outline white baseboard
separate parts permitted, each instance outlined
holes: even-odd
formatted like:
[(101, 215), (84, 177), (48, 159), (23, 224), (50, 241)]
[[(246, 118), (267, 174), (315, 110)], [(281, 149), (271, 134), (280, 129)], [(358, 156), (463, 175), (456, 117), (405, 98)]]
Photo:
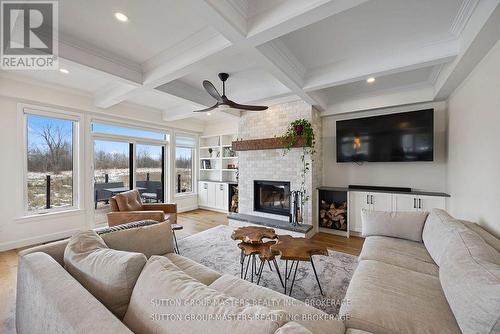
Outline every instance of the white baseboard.
[(72, 229), (70, 230), (39, 236), (13, 241), (0, 244), (0, 252), (19, 248), (37, 244), (49, 242), (70, 237), (80, 229)]
[(223, 213), (227, 213), (225, 214), (229, 213), (228, 210), (219, 209), (210, 207), (202, 206), (199, 205), (198, 207), (201, 209), (205, 209), (206, 210), (218, 212)]
[(197, 209), (200, 207), (197, 205), (192, 206), (184, 207), (178, 210), (178, 213), (186, 212), (188, 211), (192, 211)]

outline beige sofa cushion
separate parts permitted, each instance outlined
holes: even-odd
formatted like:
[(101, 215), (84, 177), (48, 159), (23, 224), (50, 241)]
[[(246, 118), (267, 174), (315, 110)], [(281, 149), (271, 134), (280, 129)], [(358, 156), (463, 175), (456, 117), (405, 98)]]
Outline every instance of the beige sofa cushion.
[(313, 334), (313, 333), (301, 325), (295, 322), (288, 322), (277, 330), (274, 334)]
[(138, 253), (126, 252), (109, 249), (100, 236), (97, 235), (95, 231), (90, 230), (77, 233), (70, 238), (64, 253), (65, 269), (97, 299), (121, 319), (125, 314), (132, 291), (138, 277), (147, 260), (143, 254)]
[(387, 333), (461, 333), (441, 288), (439, 278), (381, 262), (370, 260), (361, 260), (354, 274), (347, 291), (346, 296), (347, 303), (342, 304), (340, 314), (346, 318), (346, 327), (359, 329), (376, 334)]
[(463, 333), (500, 333), (500, 253), (490, 246), (476, 233), (470, 230), (456, 230), (448, 240), (446, 251), (441, 260), (440, 273), (440, 281), (451, 308)]
[(476, 233), (482, 238), (483, 238), (486, 243), (492, 247), (498, 252), (500, 252), (500, 239), (496, 237), (493, 235), (476, 223), (471, 222), (462, 220), (459, 221), (466, 225), (465, 226), (471, 230)]
[(221, 274), (209, 268), (190, 259), (174, 253), (171, 253), (163, 255), (178, 267), (187, 274), (198, 281), (206, 285), (209, 285), (220, 277), (221, 277)]
[[(332, 334), (343, 334), (345, 330), (344, 324), (340, 321), (333, 319), (329, 319), (329, 315), (321, 311), (302, 302), (278, 292), (257, 285), (230, 275), (224, 275), (209, 286), (230, 296), (242, 299), (256, 300), (273, 309), (283, 310), (287, 313), (288, 318), (300, 324), (315, 334), (327, 333)], [(307, 316), (312, 316), (316, 319), (308, 319)]]
[(427, 212), (397, 212), (371, 211), (363, 209), (362, 212), (362, 232), (363, 236), (385, 236), (405, 239), (419, 242), (422, 241), (422, 230), (428, 214)]
[(370, 236), (364, 242), (363, 247), (358, 260), (375, 260), (405, 268), (415, 271), (435, 276), (438, 276), (439, 268), (432, 259), (422, 243), (406, 240), (380, 236)]
[(101, 234), (102, 239), (103, 239), (108, 247), (113, 249), (132, 252), (143, 253), (148, 258), (153, 255), (164, 255), (162, 254), (173, 252), (173, 246), (171, 224), (167, 221), (160, 223), (115, 231), (108, 233)]
[(432, 209), (425, 223), (422, 236), (425, 247), (435, 262), (439, 267), (441, 264), (441, 258), (446, 251), (447, 241), (454, 231), (458, 229), (465, 230), (467, 229), (465, 225), (456, 220), (445, 211), (440, 209)]
[[(272, 334), (284, 324), (285, 312), (274, 311), (262, 306), (253, 306), (241, 305), (239, 300), (228, 296), (208, 287), (189, 276), (172, 263), (168, 258), (159, 256), (152, 256), (144, 268), (133, 291), (128, 310), (123, 321), (134, 333), (149, 334), (168, 334), (230, 333), (234, 334), (251, 333)], [(164, 314), (173, 316), (175, 318), (164, 318)], [(178, 304), (172, 304), (167, 301), (178, 301)], [(217, 316), (226, 316), (220, 319), (213, 318)], [(196, 319), (206, 319), (204, 320), (192, 320), (193, 315)]]

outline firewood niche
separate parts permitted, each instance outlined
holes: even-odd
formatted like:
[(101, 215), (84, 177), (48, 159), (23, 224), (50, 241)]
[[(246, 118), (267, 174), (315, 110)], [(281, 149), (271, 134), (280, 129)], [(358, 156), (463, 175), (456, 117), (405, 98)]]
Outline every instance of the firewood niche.
[(318, 216), (319, 227), (324, 229), (341, 231), (346, 233), (348, 229), (348, 210), (347, 191), (343, 190), (335, 190), (333, 187), (328, 189), (319, 189), (318, 213), (319, 217)]

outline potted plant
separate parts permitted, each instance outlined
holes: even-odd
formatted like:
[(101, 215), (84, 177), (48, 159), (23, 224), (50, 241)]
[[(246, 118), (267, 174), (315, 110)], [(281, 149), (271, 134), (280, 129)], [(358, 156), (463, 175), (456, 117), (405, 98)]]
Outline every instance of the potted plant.
[(311, 156), (311, 163), (313, 160), (313, 156), (316, 152), (314, 148), (315, 142), (315, 135), (311, 123), (305, 119), (299, 119), (290, 123), (283, 137), (283, 141), (285, 146), (284, 154), (288, 153), (289, 150), (295, 146), (299, 138), (303, 138), (304, 144), (301, 159), (303, 165), (301, 174), (302, 178), (301, 186), (302, 198), (304, 204), (310, 197), (306, 190), (306, 177), (307, 173), (310, 169), (310, 164), (306, 158), (307, 154)]

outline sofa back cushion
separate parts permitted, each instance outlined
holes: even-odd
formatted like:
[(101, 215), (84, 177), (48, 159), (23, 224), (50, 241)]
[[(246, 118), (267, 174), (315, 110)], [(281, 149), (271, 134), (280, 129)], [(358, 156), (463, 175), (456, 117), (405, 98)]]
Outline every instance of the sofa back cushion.
[(424, 226), (422, 235), (424, 244), (427, 250), (436, 264), (440, 266), (442, 257), (447, 251), (447, 243), (450, 237), (453, 236), (454, 232), (460, 230), (467, 230), (464, 224), (455, 219), (445, 211), (440, 209), (433, 209), (428, 216)]
[(396, 212), (374, 211), (362, 210), (362, 232), (363, 236), (384, 236), (393, 237), (420, 242), (422, 241), (422, 232), (428, 213), (426, 212)]
[[(133, 291), (129, 306), (123, 322), (135, 333), (150, 334), (232, 333), (232, 334), (249, 333), (273, 334), (284, 322), (286, 315), (281, 311), (272, 311), (266, 307), (242, 305), (239, 300), (228, 296), (208, 287), (192, 278), (181, 270), (165, 257), (157, 256), (152, 256), (144, 268)], [(217, 315), (221, 319), (215, 319)]]
[(77, 281), (97, 299), (118, 317), (122, 318), (126, 312), (132, 291), (139, 275), (147, 260), (144, 254), (127, 252), (109, 249), (101, 237), (93, 230), (78, 232), (77, 234), (70, 238), (64, 253), (65, 268)]
[(171, 225), (168, 221), (159, 223), (155, 221), (145, 221), (141, 222), (135, 222), (116, 226), (97, 232), (105, 242), (108, 247), (117, 250), (132, 252), (142, 253), (148, 258), (154, 255), (162, 255), (173, 252), (173, 239)]
[(138, 190), (129, 190), (131, 191), (124, 192), (114, 196), (117, 205), (120, 212), (133, 211), (140, 211), (143, 209), (140, 194)]
[(463, 333), (500, 333), (500, 253), (486, 243), (482, 237), (471, 230), (459, 228), (452, 231), (447, 241), (446, 250), (440, 259), (440, 265), (439, 276), (441, 285), (459, 326)]

